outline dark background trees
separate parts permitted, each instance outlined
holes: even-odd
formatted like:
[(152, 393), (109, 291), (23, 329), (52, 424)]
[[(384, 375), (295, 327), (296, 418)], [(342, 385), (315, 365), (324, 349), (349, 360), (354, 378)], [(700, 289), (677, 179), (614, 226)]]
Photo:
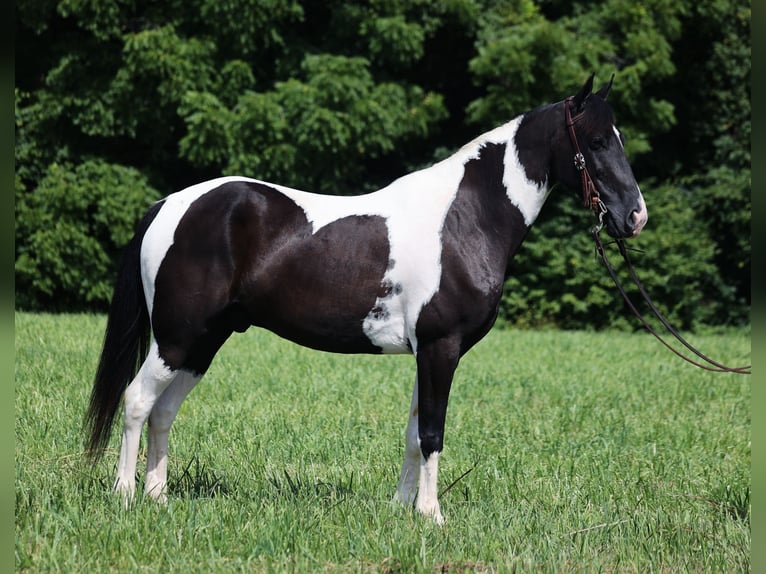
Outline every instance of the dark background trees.
[[(273, 0), (192, 0), (157, 3), (148, 1), (30, 0), (16, 3), (16, 305), (30, 309), (69, 310), (106, 308), (117, 256), (140, 212), (153, 200), (192, 183), (221, 174), (242, 174), (324, 193), (365, 193), (445, 156), (470, 139), (528, 109), (572, 94), (592, 71), (603, 82), (614, 72), (615, 86), (610, 97), (650, 210), (649, 228), (634, 244), (645, 252), (635, 257), (655, 297), (681, 326), (747, 323), (750, 299), (750, 6), (748, 0), (626, 2), (619, 0), (569, 2), (517, 0), (383, 0), (372, 2)], [(624, 322), (624, 312), (603, 270), (594, 261), (587, 231), (590, 222), (570, 190), (556, 190), (516, 260), (503, 305), (503, 317), (515, 324), (602, 327)]]

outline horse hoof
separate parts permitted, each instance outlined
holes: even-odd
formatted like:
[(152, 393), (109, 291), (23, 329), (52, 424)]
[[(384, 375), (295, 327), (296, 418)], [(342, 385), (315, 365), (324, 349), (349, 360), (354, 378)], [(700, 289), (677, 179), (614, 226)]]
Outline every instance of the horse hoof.
[(438, 526), (443, 526), (445, 523), (445, 519), (440, 510), (438, 506), (437, 507), (425, 509), (417, 508), (417, 511), (425, 517), (430, 519)]
[(122, 498), (125, 508), (127, 509), (133, 501), (135, 497), (135, 486), (130, 484), (121, 482), (116, 482), (113, 488), (114, 493)]
[(157, 484), (155, 487), (147, 488), (145, 492), (146, 496), (152, 499), (159, 504), (166, 505), (168, 500), (167, 493), (166, 485), (162, 484)]

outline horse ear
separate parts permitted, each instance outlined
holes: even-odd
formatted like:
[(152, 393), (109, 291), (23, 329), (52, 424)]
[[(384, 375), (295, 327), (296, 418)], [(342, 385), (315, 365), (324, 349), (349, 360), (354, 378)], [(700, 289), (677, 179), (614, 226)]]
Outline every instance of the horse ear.
[(594, 73), (592, 73), (588, 78), (584, 84), (575, 96), (573, 101), (574, 105), (575, 113), (581, 111), (584, 103), (587, 97), (591, 94), (593, 85)]
[(608, 95), (610, 90), (611, 89), (614, 77), (614, 73), (613, 73), (608, 83), (609, 84), (604, 85), (597, 93), (597, 95), (601, 97), (603, 100), (607, 100)]

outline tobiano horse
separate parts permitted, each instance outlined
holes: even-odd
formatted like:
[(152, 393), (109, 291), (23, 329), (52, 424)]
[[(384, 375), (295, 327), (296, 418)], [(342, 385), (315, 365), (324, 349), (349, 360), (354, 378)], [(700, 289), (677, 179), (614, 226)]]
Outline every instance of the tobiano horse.
[(636, 237), (648, 220), (645, 203), (628, 161), (607, 98), (612, 81), (594, 93), (592, 74), (574, 97), (531, 110), (471, 141), (446, 160), (402, 177), (374, 193), (347, 197), (318, 195), (244, 177), (224, 177), (194, 185), (164, 198), (149, 209), (123, 255), (107, 322), (104, 343), (86, 417), (88, 451), (96, 460), (108, 443), (112, 426), (124, 394), (124, 426), (114, 489), (129, 501), (135, 494), (135, 476), (141, 431), (148, 419), (145, 491), (150, 498), (167, 500), (168, 433), (181, 404), (208, 369), (214, 356), (231, 334), (260, 326), (303, 346), (336, 353), (413, 354), (417, 371), (407, 421), (404, 459), (394, 499), (443, 524), (444, 520), (437, 497), (437, 475), (451, 383), (459, 361), (494, 325), (510, 264), (555, 184), (582, 190), (608, 234), (616, 238)]

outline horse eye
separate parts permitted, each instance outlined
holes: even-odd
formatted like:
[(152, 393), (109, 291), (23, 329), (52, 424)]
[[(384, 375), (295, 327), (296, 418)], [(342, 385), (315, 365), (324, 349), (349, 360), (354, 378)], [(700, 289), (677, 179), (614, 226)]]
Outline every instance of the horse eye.
[(596, 151), (602, 149), (606, 148), (606, 142), (604, 138), (599, 137), (595, 137), (590, 141), (589, 145), (592, 150)]

